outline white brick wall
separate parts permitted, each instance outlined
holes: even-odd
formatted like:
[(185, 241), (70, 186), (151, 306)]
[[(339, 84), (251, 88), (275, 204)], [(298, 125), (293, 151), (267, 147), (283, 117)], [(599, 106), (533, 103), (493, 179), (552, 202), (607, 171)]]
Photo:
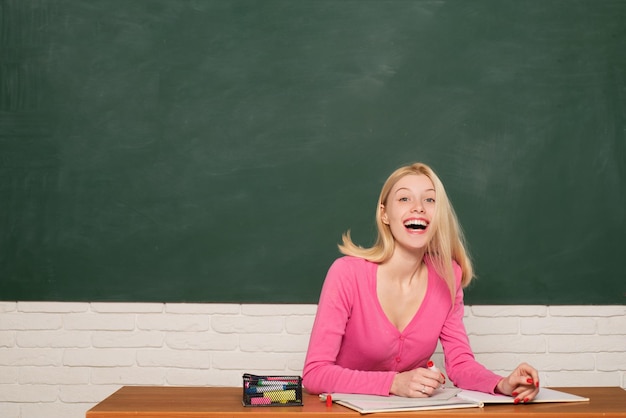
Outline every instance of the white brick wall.
[[(187, 385), (240, 386), (243, 372), (267, 374), (301, 374), (316, 305), (159, 304), (149, 303), (0, 302), (0, 418), (83, 418), (87, 410), (123, 385)], [(466, 326), (477, 358), (492, 370), (505, 374), (522, 361), (527, 361), (538, 367), (543, 386), (626, 386), (626, 306), (471, 306), (466, 309)], [(435, 355), (435, 361), (442, 365), (441, 349)]]

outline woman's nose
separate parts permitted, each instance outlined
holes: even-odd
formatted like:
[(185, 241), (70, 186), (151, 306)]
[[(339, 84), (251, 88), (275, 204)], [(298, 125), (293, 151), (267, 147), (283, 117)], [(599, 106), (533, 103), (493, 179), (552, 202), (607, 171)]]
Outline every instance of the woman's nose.
[(419, 213), (425, 212), (423, 206), (421, 202), (417, 202), (414, 207), (413, 210)]

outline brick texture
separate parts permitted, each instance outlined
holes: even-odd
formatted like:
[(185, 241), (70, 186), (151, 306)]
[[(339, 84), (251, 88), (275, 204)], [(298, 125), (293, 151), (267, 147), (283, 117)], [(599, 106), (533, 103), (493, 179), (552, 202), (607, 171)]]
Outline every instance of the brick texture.
[[(87, 410), (123, 385), (171, 385), (240, 386), (243, 372), (269, 374), (301, 374), (309, 337), (316, 310), (316, 305), (278, 305), (117, 303), (0, 302), (0, 417), (7, 418), (83, 418)], [(626, 306), (467, 306), (465, 323), (477, 359), (496, 372), (506, 375), (523, 360), (538, 367), (543, 386), (626, 386)], [(441, 369), (444, 362), (440, 346), (433, 357)]]

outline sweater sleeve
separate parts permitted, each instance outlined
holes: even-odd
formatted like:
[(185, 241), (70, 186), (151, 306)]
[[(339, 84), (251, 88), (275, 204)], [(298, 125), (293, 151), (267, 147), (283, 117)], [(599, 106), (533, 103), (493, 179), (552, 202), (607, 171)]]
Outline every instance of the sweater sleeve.
[(337, 364), (337, 359), (351, 314), (354, 303), (358, 303), (356, 284), (354, 279), (355, 271), (354, 263), (348, 263), (346, 258), (340, 258), (333, 263), (328, 272), (323, 286), (311, 335), (303, 372), (303, 383), (307, 391), (311, 393), (336, 392), (373, 394), (387, 396), (396, 373), (392, 371), (378, 371), (356, 370), (345, 368)]
[(440, 337), (444, 353), (446, 372), (455, 386), (463, 389), (480, 391), (493, 394), (497, 384), (502, 377), (490, 371), (475, 360), (463, 321), (464, 312), (463, 291), (460, 281), (461, 271), (459, 266), (455, 264), (455, 272), (457, 277), (456, 284), (457, 289), (455, 296), (454, 305), (448, 315), (441, 332)]

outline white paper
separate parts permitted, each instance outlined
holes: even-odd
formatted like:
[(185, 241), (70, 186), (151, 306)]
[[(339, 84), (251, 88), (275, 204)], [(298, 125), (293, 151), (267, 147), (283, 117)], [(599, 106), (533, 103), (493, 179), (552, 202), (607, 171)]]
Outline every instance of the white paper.
[(456, 396), (461, 390), (454, 388), (448, 388), (446, 389), (439, 389), (431, 396), (427, 398), (410, 398), (395, 396), (384, 396), (357, 394), (333, 393), (332, 398), (333, 402), (347, 407), (357, 411), (363, 414), (379, 412), (402, 411), (411, 411), (445, 409), (449, 409), (481, 407), (482, 403), (461, 399)]
[[(530, 403), (564, 402), (572, 402), (589, 401), (589, 398), (582, 397), (559, 391), (547, 388), (541, 388), (538, 394)], [(485, 404), (502, 403), (514, 403), (514, 397), (503, 395), (494, 395), (477, 391), (463, 390), (456, 395), (460, 398), (476, 402), (481, 402)]]
[[(358, 394), (335, 393), (331, 394), (333, 402), (357, 411), (362, 414), (382, 412), (401, 411), (412, 411), (482, 407), (486, 404), (514, 404), (514, 397), (502, 395), (493, 395), (481, 392), (468, 390), (461, 390), (457, 388), (443, 388), (437, 390), (433, 395), (427, 398), (410, 398), (395, 396), (385, 396)], [(541, 388), (539, 394), (531, 403), (562, 402), (573, 402), (588, 401), (588, 398), (583, 397), (547, 388)], [(320, 398), (325, 399), (326, 394), (321, 394)]]

